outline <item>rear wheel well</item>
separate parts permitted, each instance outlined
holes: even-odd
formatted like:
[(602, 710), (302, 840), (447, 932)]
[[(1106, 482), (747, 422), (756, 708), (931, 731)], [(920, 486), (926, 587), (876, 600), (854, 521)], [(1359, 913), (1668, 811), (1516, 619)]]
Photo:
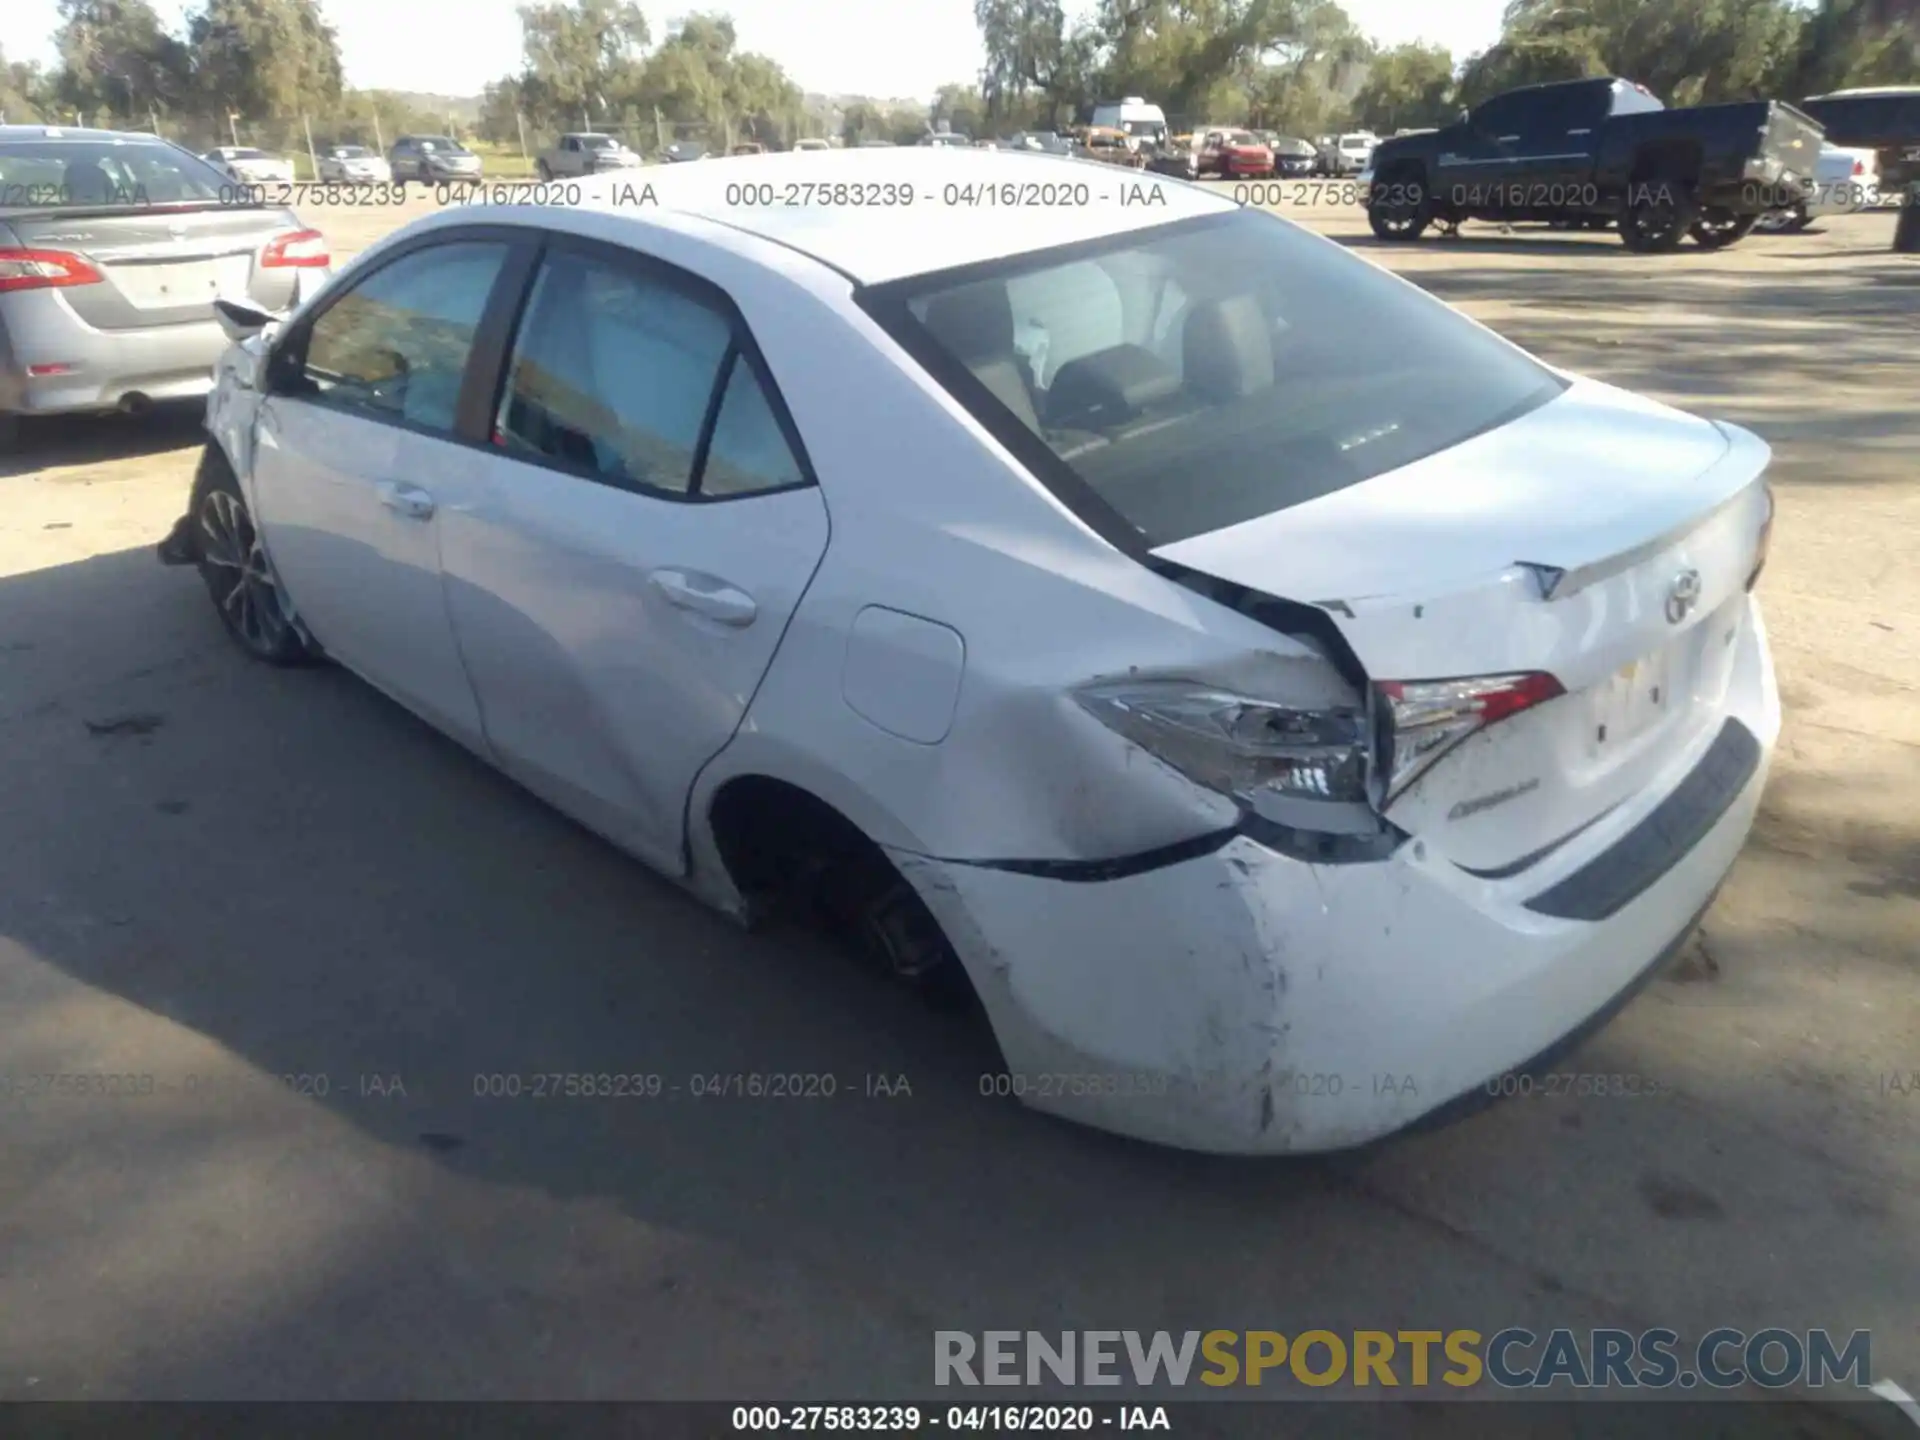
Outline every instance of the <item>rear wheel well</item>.
[(838, 810), (799, 786), (766, 776), (748, 775), (728, 780), (710, 801), (709, 816), (715, 845), (733, 883), (749, 904), (758, 910), (792, 897), (831, 868), (892, 866), (879, 846)]
[(863, 959), (887, 971), (945, 1009), (977, 1005), (967, 973), (931, 910), (878, 844), (836, 808), (801, 787), (772, 777), (749, 774), (726, 781), (709, 804), (709, 820), (716, 850), (751, 914), (797, 919), (836, 935)]

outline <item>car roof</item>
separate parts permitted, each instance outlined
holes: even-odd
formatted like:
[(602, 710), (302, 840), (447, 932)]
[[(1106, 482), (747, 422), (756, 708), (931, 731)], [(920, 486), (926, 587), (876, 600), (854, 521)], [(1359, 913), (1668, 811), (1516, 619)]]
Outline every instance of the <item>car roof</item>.
[(1841, 98), (1864, 98), (1880, 96), (1913, 96), (1920, 95), (1920, 86), (1886, 86), (1844, 89), (1807, 98), (1817, 100)]
[[(1238, 209), (1235, 201), (1204, 187), (1095, 162), (1022, 151), (938, 146), (834, 150), (797, 163), (789, 152), (725, 158), (697, 166), (656, 168), (593, 182), (582, 198), (583, 207), (645, 215), (649, 206), (703, 218), (799, 251), (863, 284), (875, 284)], [(974, 203), (986, 186), (1015, 203)]]

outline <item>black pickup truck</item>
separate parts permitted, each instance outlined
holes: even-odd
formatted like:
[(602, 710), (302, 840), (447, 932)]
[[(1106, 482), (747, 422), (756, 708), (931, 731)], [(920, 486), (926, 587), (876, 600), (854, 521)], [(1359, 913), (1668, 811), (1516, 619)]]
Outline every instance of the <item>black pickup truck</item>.
[(1383, 240), (1414, 240), (1436, 221), (1452, 227), (1467, 219), (1550, 222), (1601, 227), (1617, 222), (1622, 242), (1635, 251), (1669, 251), (1691, 233), (1699, 244), (1715, 249), (1743, 238), (1763, 214), (1796, 202), (1811, 188), (1822, 143), (1822, 126), (1788, 104), (1758, 100), (1670, 110), (1634, 81), (1604, 77), (1524, 87), (1495, 96), (1440, 130), (1382, 141), (1374, 153), (1368, 207), (1371, 228)]

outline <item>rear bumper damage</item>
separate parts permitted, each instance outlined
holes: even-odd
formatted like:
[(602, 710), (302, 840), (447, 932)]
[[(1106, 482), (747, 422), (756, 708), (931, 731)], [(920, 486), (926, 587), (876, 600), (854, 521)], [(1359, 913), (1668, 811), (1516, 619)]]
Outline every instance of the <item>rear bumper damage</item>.
[[(993, 1088), (1065, 1118), (1179, 1148), (1234, 1154), (1310, 1152), (1361, 1146), (1427, 1118), (1452, 1118), (1505, 1074), (1524, 1068), (1610, 1014), (1687, 936), (1731, 867), (1752, 826), (1779, 726), (1778, 695), (1757, 612), (1743, 642), (1726, 714), (1751, 741), (1751, 755), (1730, 771), (1723, 732), (1701, 734), (1647, 792), (1575, 843), (1522, 873), (1491, 879), (1469, 874), (1416, 840), (1375, 863), (1315, 866), (1277, 853), (1246, 833), (1149, 870), (1067, 878), (895, 853), (894, 858), (936, 915), (967, 968), (995, 1029), (1010, 1075)], [(1649, 822), (1676, 793), (1700, 793), (1699, 773), (1719, 781), (1714, 808), (1659, 874), (1641, 874), (1629, 897), (1615, 885), (1604, 919), (1570, 919), (1527, 904), (1612, 852), (1640, 854)]]

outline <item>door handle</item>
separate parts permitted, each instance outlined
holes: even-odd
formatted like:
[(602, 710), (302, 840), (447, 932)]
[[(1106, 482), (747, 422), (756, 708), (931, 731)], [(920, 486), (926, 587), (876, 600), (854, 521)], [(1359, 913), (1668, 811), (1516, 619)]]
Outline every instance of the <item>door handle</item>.
[(1512, 134), (1495, 137), (1497, 143), (1516, 143), (1520, 140), (1521, 136), (1517, 134)]
[(720, 623), (738, 628), (750, 625), (757, 616), (757, 604), (749, 594), (718, 579), (677, 569), (663, 569), (652, 572), (649, 580), (671, 605), (703, 615)]
[(383, 482), (377, 488), (381, 502), (389, 508), (408, 518), (424, 520), (431, 518), (436, 510), (436, 503), (431, 495), (417, 487), (393, 482)]
[(1566, 133), (1571, 136), (1577, 135), (1582, 136), (1591, 134), (1591, 127), (1584, 128), (1571, 128)]

